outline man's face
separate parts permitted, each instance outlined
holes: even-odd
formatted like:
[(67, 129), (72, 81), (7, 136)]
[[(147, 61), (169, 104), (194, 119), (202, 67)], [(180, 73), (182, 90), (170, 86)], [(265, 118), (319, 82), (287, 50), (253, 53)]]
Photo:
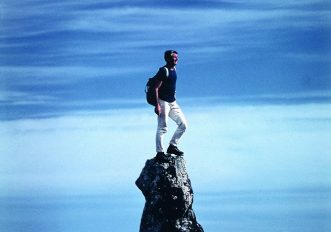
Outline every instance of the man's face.
[(170, 58), (169, 56), (168, 63), (172, 65), (177, 65), (178, 61), (178, 54), (174, 53), (173, 52)]

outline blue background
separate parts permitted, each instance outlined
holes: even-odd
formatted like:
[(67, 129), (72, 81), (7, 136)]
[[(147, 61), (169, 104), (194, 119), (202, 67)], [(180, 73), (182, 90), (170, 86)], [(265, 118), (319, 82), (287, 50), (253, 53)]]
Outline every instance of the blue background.
[[(179, 146), (184, 151), (187, 167), (196, 195), (198, 221), (209, 231), (264, 231), (271, 225), (278, 225), (274, 231), (303, 231), (313, 224), (317, 231), (326, 231), (330, 226), (330, 201), (331, 167), (330, 147), (331, 135), (331, 29), (330, 25), (331, 5), (329, 1), (294, 0), (288, 1), (208, 1), (93, 0), (78, 1), (4, 0), (0, 2), (0, 192), (2, 208), (0, 226), (7, 231), (20, 231), (29, 222), (33, 232), (36, 224), (45, 226), (44, 231), (81, 231), (87, 221), (84, 216), (72, 221), (82, 211), (68, 210), (73, 204), (89, 209), (89, 198), (98, 199), (98, 204), (90, 207), (98, 211), (89, 225), (100, 225), (98, 231), (108, 227), (106, 216), (118, 200), (126, 206), (115, 205), (121, 222), (122, 215), (132, 215), (135, 219), (127, 222), (126, 232), (138, 227), (143, 205), (143, 197), (134, 184), (146, 160), (155, 156), (154, 143), (156, 119), (152, 108), (145, 103), (144, 89), (146, 81), (164, 64), (163, 52), (169, 48), (179, 51), (177, 98), (189, 122), (189, 127)], [(51, 201), (51, 212), (61, 217), (50, 221), (40, 214)], [(253, 209), (261, 193), (266, 200), (248, 214), (241, 209)], [(240, 229), (234, 219), (239, 215), (247, 215)], [(166, 142), (176, 127), (171, 122)], [(133, 202), (125, 204), (125, 199), (118, 196), (128, 196)], [(63, 215), (71, 215), (67, 221), (61, 219)], [(312, 203), (306, 206), (303, 199), (308, 199)], [(226, 206), (216, 206), (216, 202), (223, 202)], [(289, 206), (280, 209), (276, 203)], [(277, 219), (277, 212), (281, 212), (282, 219)], [(263, 214), (271, 220), (261, 220)], [(102, 204), (105, 210), (100, 214)], [(38, 212), (34, 218), (32, 212)]]

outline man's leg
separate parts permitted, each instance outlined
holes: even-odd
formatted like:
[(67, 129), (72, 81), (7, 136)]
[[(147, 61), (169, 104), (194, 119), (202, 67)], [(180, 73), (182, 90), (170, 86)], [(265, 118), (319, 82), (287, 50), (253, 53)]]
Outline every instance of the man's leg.
[(170, 110), (169, 117), (177, 124), (177, 128), (173, 135), (172, 140), (171, 138), (170, 144), (175, 146), (176, 148), (179, 140), (183, 134), (186, 130), (187, 126), (187, 122), (185, 117), (179, 106), (176, 102), (171, 103), (170, 106)]
[(163, 145), (163, 136), (167, 131), (167, 125), (169, 110), (170, 110), (169, 103), (166, 102), (162, 100), (160, 100), (161, 112), (157, 119), (158, 121), (157, 129), (156, 134), (156, 152), (164, 152)]

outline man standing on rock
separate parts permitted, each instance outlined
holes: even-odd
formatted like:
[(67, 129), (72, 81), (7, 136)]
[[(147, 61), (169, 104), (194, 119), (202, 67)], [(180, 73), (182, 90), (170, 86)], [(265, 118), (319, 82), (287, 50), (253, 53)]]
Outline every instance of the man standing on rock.
[(164, 54), (164, 58), (166, 62), (166, 65), (160, 68), (156, 76), (157, 80), (155, 87), (155, 91), (156, 95), (157, 103), (155, 107), (155, 112), (158, 116), (158, 123), (156, 135), (156, 147), (157, 155), (164, 155), (163, 143), (163, 139), (164, 135), (167, 131), (167, 124), (169, 116), (177, 125), (177, 128), (173, 135), (173, 136), (167, 149), (167, 154), (173, 154), (178, 156), (182, 156), (185, 152), (180, 151), (177, 146), (179, 140), (185, 131), (187, 127), (187, 123), (184, 115), (176, 101), (175, 95), (176, 91), (176, 80), (177, 82), (176, 66), (178, 62), (178, 53), (173, 50), (167, 50)]

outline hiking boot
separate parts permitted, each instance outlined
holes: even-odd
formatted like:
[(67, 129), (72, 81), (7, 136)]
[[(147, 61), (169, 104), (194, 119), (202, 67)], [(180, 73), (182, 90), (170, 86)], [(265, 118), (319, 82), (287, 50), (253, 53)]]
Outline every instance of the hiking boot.
[(161, 156), (166, 154), (163, 152), (157, 152), (156, 156)]
[(185, 153), (181, 151), (174, 145), (170, 144), (167, 150), (167, 153), (176, 155), (177, 156), (183, 156), (184, 154)]
[(168, 162), (168, 156), (163, 152), (157, 152), (156, 156), (155, 157), (156, 161), (159, 163), (163, 163)]

